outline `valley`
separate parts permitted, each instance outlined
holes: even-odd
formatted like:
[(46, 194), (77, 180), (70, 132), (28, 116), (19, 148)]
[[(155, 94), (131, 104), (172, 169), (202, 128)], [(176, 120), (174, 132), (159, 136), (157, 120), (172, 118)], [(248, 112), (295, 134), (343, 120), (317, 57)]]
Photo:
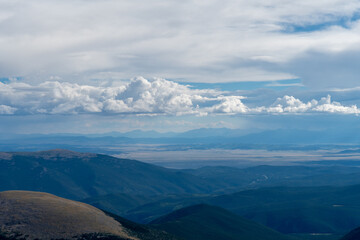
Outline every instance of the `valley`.
[[(272, 239), (337, 239), (354, 229), (360, 226), (360, 171), (356, 161), (351, 165), (348, 160), (338, 161), (334, 164), (311, 162), (289, 166), (262, 165), (247, 167), (211, 166), (187, 169), (170, 169), (138, 161), (91, 153), (83, 153), (59, 149), (46, 151), (34, 152), (1, 152), (0, 157), (0, 191), (16, 190), (37, 191), (44, 192), (87, 203), (116, 216), (120, 216), (131, 224), (140, 224), (158, 228), (181, 238), (190, 239), (210, 239), (205, 230), (196, 238), (189, 237), (189, 233), (198, 234), (191, 226), (201, 224), (195, 229), (206, 229), (206, 226), (212, 226), (213, 236), (220, 236), (225, 233), (229, 234), (225, 239), (257, 239), (257, 237), (239, 237), (250, 236), (253, 227), (267, 227), (260, 231), (272, 231), (283, 236), (272, 237), (269, 233), (263, 234)], [(239, 225), (245, 224), (248, 233), (242, 233), (241, 227), (229, 228), (231, 220)], [(216, 221), (223, 218), (224, 224)], [(183, 229), (182, 233), (177, 232), (178, 229)], [(208, 222), (211, 218), (215, 222)]]

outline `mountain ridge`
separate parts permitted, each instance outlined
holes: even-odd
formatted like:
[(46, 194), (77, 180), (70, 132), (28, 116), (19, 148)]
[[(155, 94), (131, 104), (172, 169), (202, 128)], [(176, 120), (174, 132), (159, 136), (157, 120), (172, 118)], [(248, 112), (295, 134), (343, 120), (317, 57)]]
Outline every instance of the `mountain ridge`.
[(294, 240), (297, 238), (289, 237), (264, 226), (241, 217), (225, 210), (221, 208), (205, 204), (197, 204), (177, 210), (171, 213), (154, 220), (150, 224), (155, 227), (181, 237), (187, 240), (215, 240), (219, 239), (236, 240), (240, 239), (263, 240)]
[(81, 153), (65, 150), (56, 150), (33, 152), (4, 152), (0, 153), (0, 191), (11, 190), (28, 190), (48, 192), (64, 197), (75, 199), (81, 199), (99, 195), (103, 195), (113, 193), (130, 193), (137, 194), (140, 192), (144, 195), (151, 195), (177, 193), (202, 193), (214, 190), (218, 187), (205, 181), (198, 177), (180, 171), (168, 169), (134, 160), (118, 158), (106, 155), (89, 153)]

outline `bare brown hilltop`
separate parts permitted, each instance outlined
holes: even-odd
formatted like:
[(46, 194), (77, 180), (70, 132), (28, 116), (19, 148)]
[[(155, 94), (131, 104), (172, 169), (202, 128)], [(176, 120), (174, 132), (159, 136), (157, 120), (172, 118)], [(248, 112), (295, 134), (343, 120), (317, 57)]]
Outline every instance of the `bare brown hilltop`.
[(25, 191), (6, 191), (0, 193), (0, 228), (1, 232), (10, 233), (19, 233), (27, 239), (58, 239), (62, 238), (67, 239), (87, 233), (107, 233), (112, 234), (124, 239), (137, 239), (136, 237), (132, 237), (120, 223), (100, 210), (96, 208), (86, 204), (58, 197), (54, 195), (46, 193)]

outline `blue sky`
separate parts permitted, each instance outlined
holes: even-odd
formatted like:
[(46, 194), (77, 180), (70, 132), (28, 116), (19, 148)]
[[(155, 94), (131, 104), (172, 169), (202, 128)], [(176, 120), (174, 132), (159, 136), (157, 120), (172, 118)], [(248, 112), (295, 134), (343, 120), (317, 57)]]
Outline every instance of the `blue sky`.
[(99, 0), (88, 1), (1, 0), (0, 7), (0, 130), (5, 133), (22, 132), (91, 132), (124, 131), (139, 129), (165, 131), (181, 131), (203, 127), (223, 127), (249, 129), (300, 128), (332, 128), (336, 122), (339, 126), (346, 122), (356, 123), (359, 114), (360, 86), (359, 82), (360, 68), (360, 2), (353, 0), (302, 1), (298, 2), (287, 0), (251, 1), (219, 0), (153, 1), (135, 0), (131, 1)]

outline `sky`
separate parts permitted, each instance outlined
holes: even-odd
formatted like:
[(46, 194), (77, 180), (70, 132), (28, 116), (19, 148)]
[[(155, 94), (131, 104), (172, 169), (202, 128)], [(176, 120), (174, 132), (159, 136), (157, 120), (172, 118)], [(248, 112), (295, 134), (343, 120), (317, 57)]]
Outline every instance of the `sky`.
[(122, 1), (112, 0), (0, 0), (0, 131), (5, 134), (16, 133), (97, 133), (113, 131), (128, 131), (136, 129), (164, 131), (183, 131), (200, 128), (268, 129), (288, 128), (307, 129), (326, 129), (346, 127), (359, 127), (360, 103), (360, 2), (356, 0), (305, 0), (296, 2), (288, 0), (186, 0), (182, 1), (162, 0), (147, 1), (143, 0)]

